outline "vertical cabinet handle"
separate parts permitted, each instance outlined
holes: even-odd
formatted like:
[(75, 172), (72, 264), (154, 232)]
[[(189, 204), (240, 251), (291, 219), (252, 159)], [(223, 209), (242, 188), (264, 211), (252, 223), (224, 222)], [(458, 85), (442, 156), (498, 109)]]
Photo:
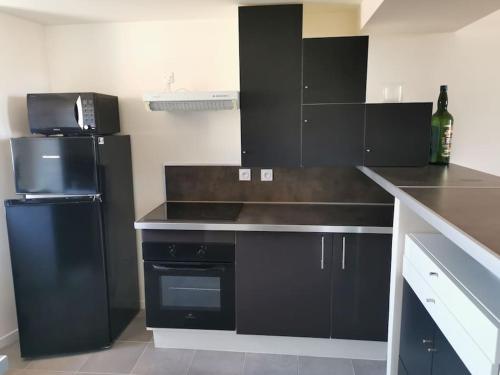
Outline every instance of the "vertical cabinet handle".
[(345, 260), (346, 254), (346, 238), (347, 237), (343, 236), (342, 241), (342, 270), (345, 270), (346, 262), (345, 264), (346, 258)]
[(321, 270), (324, 270), (324, 236), (321, 236)]

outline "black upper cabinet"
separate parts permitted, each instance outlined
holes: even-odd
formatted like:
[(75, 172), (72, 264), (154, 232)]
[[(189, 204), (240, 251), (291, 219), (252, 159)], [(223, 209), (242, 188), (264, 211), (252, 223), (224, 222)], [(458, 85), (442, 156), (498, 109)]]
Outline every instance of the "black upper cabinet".
[(310, 337), (330, 337), (331, 256), (332, 242), (332, 235), (312, 233), (242, 232), (238, 232), (236, 244), (236, 303), (237, 333), (244, 334), (278, 335)]
[(330, 105), (303, 105), (302, 155), (302, 163), (304, 167), (321, 166), (354, 166), (363, 164), (364, 140), (364, 122), (365, 108), (364, 104), (334, 104)]
[(430, 149), (430, 138), (432, 110), (432, 103), (391, 103), (387, 104), (366, 104), (365, 144), (365, 158), (364, 165), (369, 166), (423, 166), (428, 164)]
[(387, 340), (389, 300), (389, 289), (392, 234), (345, 234), (335, 236), (333, 249), (333, 266), (332, 337), (340, 339), (374, 340), (383, 341)]
[(279, 5), (277, 6), (261, 6), (239, 7), (239, 14), (240, 85), (242, 165), (252, 167), (300, 167), (301, 78), (302, 42), (302, 5)]
[(364, 103), (366, 98), (367, 63), (368, 53), (368, 36), (355, 36), (353, 37), (313, 38), (303, 40), (303, 102), (308, 104), (319, 103)]

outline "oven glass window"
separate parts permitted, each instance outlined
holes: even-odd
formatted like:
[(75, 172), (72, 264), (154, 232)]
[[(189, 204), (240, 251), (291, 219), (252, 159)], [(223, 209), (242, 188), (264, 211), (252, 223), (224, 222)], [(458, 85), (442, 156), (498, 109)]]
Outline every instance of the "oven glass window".
[(162, 307), (170, 309), (185, 309), (217, 311), (221, 309), (221, 282), (220, 277), (200, 276), (161, 276), (160, 284), (161, 286), (161, 301)]

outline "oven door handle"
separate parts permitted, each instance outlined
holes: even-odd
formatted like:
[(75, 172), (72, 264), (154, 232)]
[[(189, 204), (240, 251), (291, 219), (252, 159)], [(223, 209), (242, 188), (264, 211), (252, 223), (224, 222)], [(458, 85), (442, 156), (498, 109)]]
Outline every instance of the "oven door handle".
[(223, 272), (225, 272), (225, 267), (221, 266), (203, 267), (198, 268), (192, 267), (169, 267), (156, 265), (152, 265), (153, 269), (159, 271), (188, 271), (203, 272), (215, 270)]

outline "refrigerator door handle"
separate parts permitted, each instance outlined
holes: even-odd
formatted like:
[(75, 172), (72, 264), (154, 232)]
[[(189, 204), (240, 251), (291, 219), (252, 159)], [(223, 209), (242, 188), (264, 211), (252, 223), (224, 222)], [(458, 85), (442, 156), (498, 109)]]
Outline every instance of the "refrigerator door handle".
[(79, 127), (83, 130), (84, 126), (83, 121), (83, 109), (81, 96), (79, 95), (76, 101), (75, 105), (76, 109), (75, 113), (76, 115), (76, 119)]

